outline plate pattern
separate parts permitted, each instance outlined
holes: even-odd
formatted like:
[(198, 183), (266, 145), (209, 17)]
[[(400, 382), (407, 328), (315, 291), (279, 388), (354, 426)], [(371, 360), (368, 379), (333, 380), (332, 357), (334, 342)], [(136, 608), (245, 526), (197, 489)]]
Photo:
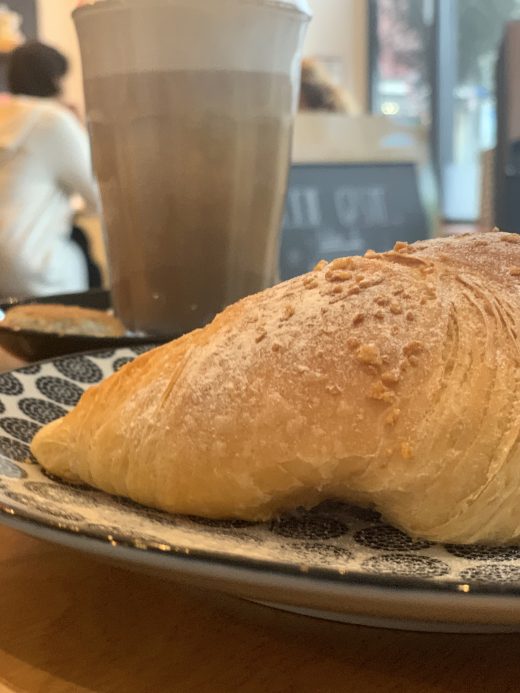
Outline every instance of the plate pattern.
[(412, 538), (387, 524), (375, 512), (336, 502), (328, 502), (310, 511), (298, 511), (272, 522), (258, 524), (240, 521), (211, 521), (196, 517), (173, 516), (85, 487), (69, 485), (45, 473), (31, 456), (28, 444), (41, 426), (59, 417), (76, 404), (85, 390), (117, 370), (145, 350), (140, 347), (65, 357), (0, 375), (0, 510), (41, 525), (145, 550), (199, 555), (219, 560), (251, 564), (273, 570), (314, 572), (336, 579), (374, 580), (387, 584), (410, 578), (420, 587), (458, 589), (463, 582), (478, 591), (482, 584), (501, 593), (504, 588), (520, 592), (520, 546), (494, 547), (442, 545)]

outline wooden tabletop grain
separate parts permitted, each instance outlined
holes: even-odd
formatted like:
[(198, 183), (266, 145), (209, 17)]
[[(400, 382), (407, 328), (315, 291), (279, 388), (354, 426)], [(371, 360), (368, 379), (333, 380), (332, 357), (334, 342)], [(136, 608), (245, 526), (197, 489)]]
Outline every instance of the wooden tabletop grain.
[[(437, 693), (516, 692), (520, 690), (520, 635), (451, 635), (404, 632), (344, 625), (288, 614), (209, 591), (203, 591), (123, 569), (81, 553), (35, 539), (0, 525), (0, 691), (21, 693), (112, 692), (246, 693), (355, 692)], [(15, 364), (0, 352), (0, 370)]]
[(520, 659), (520, 637), (515, 635), (446, 635), (402, 632), (343, 625), (287, 614), (207, 591), (203, 592), (118, 568), (73, 551), (35, 540), (5, 528), (0, 528), (0, 685), (2, 690), (59, 693), (65, 691), (134, 692), (278, 692), (395, 691), (468, 693), (474, 691), (513, 692), (519, 691)]
[(26, 364), (22, 359), (6, 351), (0, 347), (0, 372), (17, 368)]

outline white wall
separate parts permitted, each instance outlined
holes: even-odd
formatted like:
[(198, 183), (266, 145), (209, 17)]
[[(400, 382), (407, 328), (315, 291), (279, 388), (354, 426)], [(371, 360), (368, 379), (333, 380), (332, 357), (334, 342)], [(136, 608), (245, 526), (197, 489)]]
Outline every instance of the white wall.
[(367, 44), (367, 0), (310, 0), (314, 13), (314, 17), (309, 27), (304, 53), (309, 57), (324, 58), (328, 61), (338, 59), (340, 66), (340, 80), (363, 110), (367, 101), (368, 69)]
[(77, 0), (37, 0), (38, 23), (39, 29), (39, 39), (61, 50), (70, 60), (70, 72), (65, 85), (65, 96), (67, 100), (83, 111), (84, 104), (81, 74), (81, 64), (79, 50), (74, 27), (71, 16), (71, 12), (78, 5)]
[[(339, 63), (341, 81), (360, 106), (365, 107), (367, 92), (367, 48), (366, 44), (367, 28), (367, 0), (310, 0), (314, 13), (314, 17), (309, 27), (305, 50), (305, 55), (331, 59)], [(57, 47), (67, 55), (71, 62), (71, 71), (66, 87), (66, 98), (83, 109), (80, 56), (71, 15), (72, 10), (77, 4), (77, 0), (37, 0), (40, 39)]]

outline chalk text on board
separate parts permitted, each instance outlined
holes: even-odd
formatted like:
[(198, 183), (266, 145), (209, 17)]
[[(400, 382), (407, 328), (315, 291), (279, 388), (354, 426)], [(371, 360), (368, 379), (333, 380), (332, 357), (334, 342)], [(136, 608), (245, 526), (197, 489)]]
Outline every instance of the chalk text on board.
[(360, 227), (368, 228), (378, 226), (387, 226), (390, 222), (385, 188), (380, 184), (368, 187), (343, 186), (337, 189), (334, 194), (334, 199), (337, 216), (340, 223), (344, 228)]
[(322, 217), (319, 190), (316, 188), (308, 186), (293, 186), (288, 192), (286, 209), (284, 223), (284, 228), (295, 230), (300, 229), (305, 229), (320, 228), (322, 224)]

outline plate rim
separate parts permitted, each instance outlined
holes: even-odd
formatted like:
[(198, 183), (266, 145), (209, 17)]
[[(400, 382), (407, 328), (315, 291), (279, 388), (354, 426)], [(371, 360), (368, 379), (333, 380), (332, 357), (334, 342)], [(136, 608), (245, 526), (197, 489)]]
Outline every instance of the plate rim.
[[(397, 609), (418, 606), (430, 608), (428, 623), (444, 626), (469, 625), (500, 628), (520, 625), (520, 602), (516, 595), (504, 594), (424, 590), (412, 588), (405, 590), (384, 585), (356, 583), (334, 580), (324, 580), (314, 573), (281, 573), (275, 570), (259, 570), (254, 567), (205, 559), (181, 553), (164, 553), (137, 549), (123, 544), (98, 541), (87, 536), (68, 532), (61, 532), (56, 528), (27, 521), (16, 516), (3, 515), (0, 520), (3, 525), (37, 538), (100, 558), (111, 561), (123, 569), (130, 564), (140, 570), (160, 570), (160, 575), (181, 581), (190, 580), (190, 584), (204, 584), (216, 590), (254, 601), (259, 600), (236, 591), (237, 585), (244, 590), (252, 588), (270, 588), (293, 597), (279, 607), (300, 603), (300, 598), (310, 594), (317, 595), (323, 594), (325, 582), (327, 589), (327, 596), (338, 599), (338, 614), (346, 612), (341, 609), (340, 599), (351, 599), (365, 606), (356, 613), (375, 613), (370, 607), (375, 601)], [(403, 627), (408, 630), (412, 619), (404, 617), (402, 621)], [(439, 616), (439, 612), (451, 611), (453, 617), (447, 621), (444, 615)], [(376, 619), (383, 624), (388, 620), (388, 616)], [(398, 611), (394, 619), (400, 620)]]
[[(62, 540), (67, 537), (94, 544), (99, 548), (103, 547), (121, 551), (125, 553), (130, 552), (134, 556), (156, 556), (167, 567), (169, 561), (181, 558), (188, 562), (199, 562), (243, 570), (249, 570), (262, 574), (271, 573), (280, 576), (299, 578), (309, 577), (322, 583), (377, 588), (388, 590), (400, 590), (412, 591), (423, 595), (427, 593), (461, 595), (504, 597), (511, 597), (516, 599), (520, 598), (520, 584), (516, 587), (507, 584), (449, 580), (437, 581), (433, 579), (374, 573), (326, 568), (317, 568), (274, 560), (249, 558), (203, 549), (196, 549), (164, 544), (142, 540), (132, 541), (128, 539), (86, 529), (76, 529), (49, 516), (49, 521), (40, 520), (22, 513), (18, 507), (14, 507), (4, 501), (0, 501), (0, 523), (5, 524), (15, 522), (31, 534), (31, 528), (52, 532), (56, 540)], [(93, 488), (92, 490), (102, 493), (111, 498), (119, 498)], [(143, 510), (155, 510), (143, 505)], [(117, 558), (114, 552), (111, 558)], [(148, 562), (136, 560), (133, 562)]]
[[(249, 558), (203, 549), (190, 549), (186, 554), (186, 547), (165, 545), (161, 550), (158, 544), (141, 540), (134, 542), (121, 536), (116, 539), (110, 535), (83, 528), (77, 529), (51, 516), (35, 518), (28, 514), (24, 514), (23, 509), (2, 500), (0, 504), (0, 524), (19, 524), (18, 529), (34, 536), (35, 530), (54, 533), (53, 541), (73, 546), (73, 542), (65, 542), (64, 537), (91, 544), (103, 551), (100, 547), (117, 549), (127, 557), (134, 556), (133, 563), (140, 563), (137, 556), (160, 556), (166, 569), (168, 561), (175, 561), (182, 556), (188, 566), (191, 560), (234, 569), (251, 570), (258, 574), (271, 573), (280, 576), (302, 579), (306, 577), (323, 583), (346, 586), (412, 592), (422, 594), (449, 595), (467, 599), (468, 595), (498, 598), (502, 597), (516, 599), (520, 596), (520, 584), (463, 580), (426, 578), (345, 570), (341, 571), (336, 568), (316, 568), (274, 560)], [(103, 353), (103, 348), (74, 354), (45, 359), (29, 364), (29, 367), (51, 365), (58, 361), (83, 356), (95, 357), (97, 353)], [(27, 374), (25, 366), (4, 372), (32, 378), (42, 374)], [(161, 511), (138, 504), (128, 499), (120, 499), (132, 504), (137, 509)], [(92, 487), (93, 491), (103, 493), (110, 498), (119, 498)], [(119, 347), (114, 350), (133, 349), (128, 345)], [(0, 455), (5, 460), (19, 464), (5, 455)], [(150, 348), (158, 347), (156, 343), (149, 343)], [(117, 559), (115, 553), (108, 553), (112, 558)]]

